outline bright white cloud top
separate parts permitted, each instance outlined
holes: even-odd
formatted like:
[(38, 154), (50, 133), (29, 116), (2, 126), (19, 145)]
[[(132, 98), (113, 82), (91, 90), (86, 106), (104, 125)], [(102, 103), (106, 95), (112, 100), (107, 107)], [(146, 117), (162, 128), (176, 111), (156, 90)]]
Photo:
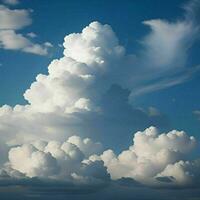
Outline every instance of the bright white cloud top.
[(29, 12), (28, 10), (20, 9), (22, 10), (14, 9), (12, 10), (6, 7), (7, 6), (0, 5), (0, 29), (7, 29), (18, 30), (22, 28), (31, 24), (32, 23), (32, 19), (30, 17)]

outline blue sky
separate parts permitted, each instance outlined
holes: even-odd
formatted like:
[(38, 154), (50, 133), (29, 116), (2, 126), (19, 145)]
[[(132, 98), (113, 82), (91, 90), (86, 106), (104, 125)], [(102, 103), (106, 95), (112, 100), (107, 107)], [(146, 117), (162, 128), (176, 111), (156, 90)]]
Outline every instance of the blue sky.
[[(13, 199), (13, 195), (18, 199), (37, 199), (50, 198), (54, 187), (55, 199), (96, 199), (100, 196), (110, 199), (129, 199), (134, 195), (141, 199), (168, 199), (168, 192), (172, 198), (183, 198), (187, 200), (199, 197), (199, 142), (200, 116), (200, 95), (199, 91), (200, 75), (199, 41), (200, 25), (200, 2), (196, 0), (187, 1), (179, 0), (170, 1), (152, 0), (127, 0), (121, 1), (107, 0), (80, 0), (76, 1), (66, 0), (51, 1), (27, 0), (1, 0), (0, 5), (0, 151), (2, 157), (0, 164), (0, 194), (6, 199)], [(14, 186), (22, 186), (23, 191), (15, 187), (8, 196), (8, 190)], [(187, 196), (182, 194), (183, 188), (188, 192)]]

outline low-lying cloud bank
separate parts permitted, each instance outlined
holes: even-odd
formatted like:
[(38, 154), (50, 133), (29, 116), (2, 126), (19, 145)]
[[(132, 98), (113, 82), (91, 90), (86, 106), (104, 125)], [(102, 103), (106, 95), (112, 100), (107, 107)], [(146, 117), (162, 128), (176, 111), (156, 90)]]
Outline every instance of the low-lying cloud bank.
[(37, 178), (42, 181), (49, 179), (50, 183), (54, 182), (58, 183), (67, 184), (99, 186), (107, 185), (112, 180), (120, 180), (124, 178), (128, 180), (132, 180), (136, 186), (143, 185), (153, 187), (174, 188), (199, 187), (200, 169), (200, 159), (188, 160), (191, 153), (197, 146), (197, 142), (194, 137), (188, 136), (185, 132), (173, 130), (167, 133), (159, 134), (158, 130), (154, 127), (150, 127), (145, 130), (135, 133), (133, 139), (133, 144), (126, 150), (117, 155), (111, 149), (103, 151), (102, 144), (94, 142), (88, 138), (82, 139), (77, 136), (69, 137), (66, 142), (51, 141), (47, 142), (38, 140), (15, 147), (10, 148), (8, 155), (9, 161), (5, 163), (1, 171), (0, 181), (2, 186), (5, 179), (5, 184), (16, 182), (16, 184), (20, 184), (20, 180), (30, 180), (33, 178)]
[[(11, 50), (16, 51), (20, 51), (33, 54), (44, 56), (48, 54), (49, 52), (50, 47), (53, 47), (51, 43), (49, 42), (45, 42), (42, 44), (37, 43), (32, 39), (21, 33), (18, 31), (32, 24), (31, 13), (33, 11), (26, 9), (12, 9), (4, 5), (0, 5), (0, 49)], [(15, 5), (19, 3), (17, 0), (4, 0), (3, 3), (10, 5)], [(37, 35), (35, 34), (34, 34), (35, 37)], [(31, 34), (33, 37), (33, 33)]]
[(45, 141), (36, 141), (16, 147), (11, 148), (8, 154), (9, 162), (5, 164), (1, 172), (1, 177), (8, 177), (17, 179), (26, 178), (32, 178), (36, 177), (42, 180), (48, 179), (52, 182), (54, 181), (63, 183), (66, 182), (66, 183), (70, 182), (80, 184), (90, 184), (94, 185), (97, 184), (101, 184), (105, 181), (109, 180), (109, 175), (103, 165), (103, 161), (97, 161), (83, 162), (85, 158), (89, 156), (93, 153), (100, 152), (102, 147), (100, 143), (93, 143), (93, 141), (88, 138), (81, 140), (81, 138), (77, 136), (71, 136), (66, 142), (62, 143), (55, 141), (43, 142)]

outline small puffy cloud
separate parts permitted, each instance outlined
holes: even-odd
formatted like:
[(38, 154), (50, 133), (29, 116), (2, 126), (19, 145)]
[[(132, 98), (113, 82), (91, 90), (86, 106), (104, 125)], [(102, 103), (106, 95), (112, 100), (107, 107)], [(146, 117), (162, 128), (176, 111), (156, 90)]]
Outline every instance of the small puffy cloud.
[(27, 33), (27, 36), (31, 38), (33, 38), (38, 37), (36, 36), (38, 35), (33, 32), (29, 32), (31, 33)]
[(46, 42), (43, 44), (47, 47), (53, 47), (53, 43), (52, 45), (50, 42)]
[(44, 43), (44, 45), (33, 43), (29, 46), (26, 46), (22, 51), (29, 53), (35, 54), (38, 55), (43, 55), (43, 56), (48, 54), (48, 49)]
[(3, 30), (5, 31), (0, 31), (0, 38), (1, 44), (1, 48), (10, 49), (22, 49), (26, 47), (29, 42), (27, 39), (20, 34), (16, 34), (13, 30)]
[(26, 36), (15, 31), (18, 31), (26, 26), (30, 25), (32, 22), (32, 20), (30, 16), (30, 12), (29, 10), (19, 9), (10, 9), (5, 6), (1, 5), (0, 6), (0, 48), (8, 50), (19, 50), (23, 52), (30, 53), (43, 56), (48, 54), (48, 50), (54, 46), (49, 42), (45, 42), (44, 44), (38, 44), (30, 40), (30, 38), (35, 38), (36, 36), (37, 35), (32, 32), (27, 34), (27, 36)]
[(167, 133), (160, 134), (155, 127), (150, 127), (143, 131), (139, 131), (134, 134), (133, 143), (128, 149), (123, 151), (117, 156), (113, 150), (107, 150), (102, 153), (102, 145), (93, 141), (88, 138), (82, 139), (77, 136), (70, 136), (65, 142), (51, 141), (44, 141), (38, 140), (23, 144), (15, 147), (11, 147), (8, 154), (8, 160), (1, 169), (0, 181), (2, 181), (6, 178), (11, 181), (15, 179), (14, 184), (18, 180), (37, 178), (40, 180), (48, 180), (53, 183), (71, 183), (81, 185), (103, 185), (108, 183), (110, 178), (118, 184), (125, 184), (131, 181), (134, 187), (139, 187), (143, 185), (154, 187), (172, 188), (183, 187), (195, 187), (199, 185), (200, 169), (200, 160), (187, 160), (188, 156), (196, 146), (196, 141), (194, 137), (188, 136), (185, 132), (173, 130)]
[(10, 9), (5, 6), (1, 5), (0, 6), (0, 30), (10, 29), (15, 30), (17, 30), (21, 29), (26, 26), (30, 25), (32, 22), (32, 20), (30, 16), (30, 12), (28, 10), (20, 9)]
[(45, 42), (43, 45), (31, 42), (30, 40), (21, 34), (17, 33), (13, 30), (3, 30), (1, 31), (0, 32), (0, 48), (6, 49), (9, 50), (20, 50), (24, 52), (31, 53), (39, 55), (47, 55), (48, 53), (48, 48), (50, 47), (49, 45), (47, 46)]
[(3, 0), (4, 3), (12, 6), (16, 5), (20, 3), (19, 0)]

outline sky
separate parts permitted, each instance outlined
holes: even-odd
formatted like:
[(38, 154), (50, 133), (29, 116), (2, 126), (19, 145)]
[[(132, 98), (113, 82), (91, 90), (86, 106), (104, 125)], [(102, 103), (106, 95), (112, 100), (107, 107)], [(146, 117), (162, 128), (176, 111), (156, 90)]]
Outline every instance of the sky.
[(122, 1), (106, 0), (79, 0), (75, 1), (69, 0), (48, 1), (30, 0), (0, 0), (0, 152), (0, 196), (7, 200), (12, 199), (73, 199), (105, 199), (172, 200), (179, 199), (188, 200), (200, 198), (200, 162), (199, 151), (200, 107), (199, 103), (200, 95), (199, 91), (200, 77), (200, 59), (198, 54), (200, 47), (199, 37), (200, 33), (200, 0), (177, 0), (171, 1), (151, 0), (126, 0)]

